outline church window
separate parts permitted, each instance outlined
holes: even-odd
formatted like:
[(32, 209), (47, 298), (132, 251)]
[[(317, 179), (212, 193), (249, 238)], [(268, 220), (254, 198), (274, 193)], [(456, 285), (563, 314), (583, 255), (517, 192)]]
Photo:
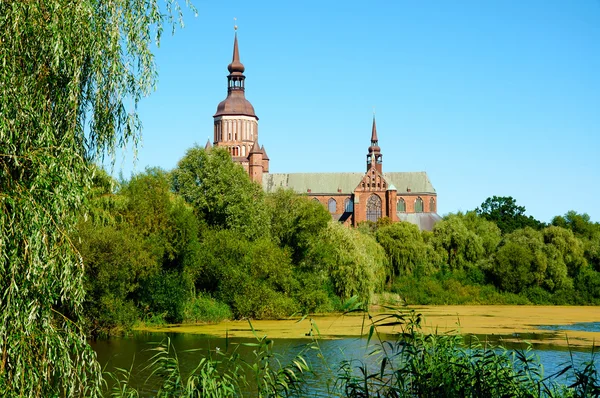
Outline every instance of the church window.
[(435, 206), (435, 202), (434, 198), (431, 198), (430, 201), (430, 212), (434, 212), (436, 211)]
[(328, 202), (328, 209), (330, 213), (335, 213), (336, 211), (336, 204), (337, 204), (335, 199), (331, 198), (330, 198)]
[(344, 211), (347, 212), (353, 212), (353, 203), (352, 199), (348, 198), (345, 199), (344, 207)]
[(415, 212), (420, 213), (424, 212), (423, 211), (423, 201), (420, 197), (416, 199), (415, 204)]
[(405, 212), (406, 210), (406, 204), (404, 200), (405, 199), (400, 198), (397, 203), (397, 212)]
[(319, 203), (321, 202), (317, 199), (319, 198), (313, 198), (312, 200), (318, 203)]
[(371, 195), (368, 200), (366, 208), (367, 212), (367, 220), (375, 222), (382, 216), (382, 203), (381, 198), (377, 195)]

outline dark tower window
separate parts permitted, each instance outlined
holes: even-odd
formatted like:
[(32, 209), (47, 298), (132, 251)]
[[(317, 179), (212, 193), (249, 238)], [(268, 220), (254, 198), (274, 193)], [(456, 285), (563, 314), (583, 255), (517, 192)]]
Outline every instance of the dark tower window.
[(328, 202), (328, 209), (330, 213), (335, 213), (336, 211), (336, 204), (337, 204), (335, 199), (331, 198), (330, 198)]
[(382, 205), (381, 198), (377, 195), (374, 194), (369, 197), (366, 208), (367, 212), (367, 220), (375, 222), (382, 216)]
[(406, 204), (404, 200), (405, 199), (400, 198), (397, 203), (397, 212), (405, 212), (406, 210)]
[(420, 213), (424, 212), (423, 211), (423, 201), (421, 198), (417, 198), (415, 202), (415, 212)]
[(344, 206), (345, 212), (353, 212), (353, 203), (352, 199), (348, 198), (345, 200)]
[(435, 202), (434, 198), (431, 198), (430, 201), (430, 207), (429, 211), (431, 212), (435, 212), (436, 211), (435, 206)]

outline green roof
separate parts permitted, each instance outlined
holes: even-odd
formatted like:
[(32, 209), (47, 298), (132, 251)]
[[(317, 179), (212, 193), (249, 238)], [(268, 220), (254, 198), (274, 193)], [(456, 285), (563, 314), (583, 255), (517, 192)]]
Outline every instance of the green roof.
[[(273, 192), (280, 188), (291, 189), (298, 193), (307, 193), (309, 189), (312, 194), (338, 194), (338, 189), (344, 194), (351, 194), (360, 183), (365, 173), (265, 173), (263, 176), (263, 189), (267, 192)], [(383, 174), (388, 184), (392, 184), (396, 187), (398, 193), (407, 193), (409, 188), (412, 193), (435, 193), (435, 190), (430, 182), (426, 172), (392, 172)]]

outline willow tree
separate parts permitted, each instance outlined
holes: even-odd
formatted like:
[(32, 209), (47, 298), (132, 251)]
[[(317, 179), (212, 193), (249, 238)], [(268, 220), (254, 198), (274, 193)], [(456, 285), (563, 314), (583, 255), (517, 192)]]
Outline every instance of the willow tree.
[(140, 124), (136, 111), (138, 101), (153, 89), (156, 75), (151, 47), (159, 42), (164, 22), (174, 27), (181, 18), (181, 10), (175, 0), (168, 0), (164, 6), (156, 0), (54, 0), (2, 1), (0, 5), (0, 371), (0, 393), (4, 396), (97, 396), (101, 381), (99, 367), (81, 329), (81, 306), (84, 296), (83, 283), (84, 266), (70, 238), (77, 216), (85, 210), (85, 191), (90, 185), (94, 161), (105, 156), (114, 156), (115, 146), (139, 141)]

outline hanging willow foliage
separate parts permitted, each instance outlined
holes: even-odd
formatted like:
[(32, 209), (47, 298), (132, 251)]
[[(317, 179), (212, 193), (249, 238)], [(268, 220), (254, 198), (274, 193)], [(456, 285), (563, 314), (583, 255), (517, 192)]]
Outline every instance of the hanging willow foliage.
[(181, 10), (176, 0), (159, 4), (158, 0), (48, 0), (10, 1), (0, 0), (0, 396), (98, 396), (101, 380), (100, 369), (80, 327), (84, 266), (69, 237), (77, 217), (85, 207), (84, 195), (92, 177), (92, 163), (102, 156), (114, 156), (115, 147), (138, 141), (141, 126), (136, 113), (137, 102), (154, 88), (156, 75), (151, 47), (160, 40), (163, 24), (168, 23), (174, 28), (181, 20)]

